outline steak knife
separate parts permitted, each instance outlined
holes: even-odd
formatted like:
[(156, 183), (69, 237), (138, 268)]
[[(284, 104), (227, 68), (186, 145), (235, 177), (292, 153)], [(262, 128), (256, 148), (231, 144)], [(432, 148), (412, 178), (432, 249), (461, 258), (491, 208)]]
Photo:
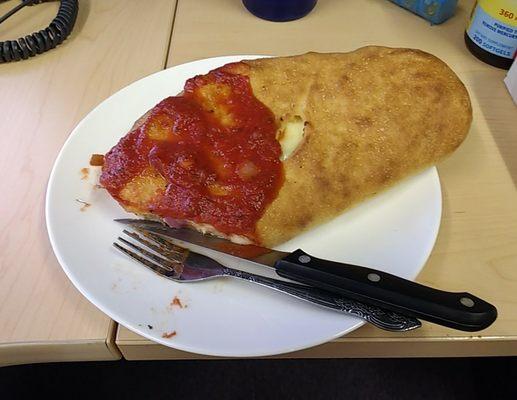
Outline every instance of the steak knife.
[(253, 262), (260, 265), (274, 268), (279, 276), (326, 290), (358, 301), (462, 331), (479, 331), (491, 325), (497, 317), (497, 309), (491, 304), (469, 293), (464, 292), (458, 293), (445, 291), (429, 287), (376, 269), (317, 258), (310, 255), (299, 249), (291, 253), (274, 250), (254, 245), (241, 245), (209, 235), (205, 235), (186, 228), (171, 228), (159, 222), (139, 219), (117, 219), (115, 221), (155, 233), (180, 242), (189, 243)]

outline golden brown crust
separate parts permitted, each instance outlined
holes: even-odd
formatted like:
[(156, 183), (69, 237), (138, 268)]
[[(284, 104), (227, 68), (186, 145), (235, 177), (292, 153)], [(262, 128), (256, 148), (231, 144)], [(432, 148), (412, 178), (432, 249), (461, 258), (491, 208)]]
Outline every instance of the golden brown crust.
[(457, 148), (466, 136), (471, 122), (472, 114), (469, 96), (463, 84), (446, 64), (434, 56), (419, 50), (386, 48), (371, 46), (344, 54), (324, 54), (310, 53), (298, 56), (244, 61), (249, 68), (239, 68), (241, 73), (249, 75), (255, 96), (273, 111), (277, 119), (284, 115), (299, 115), (306, 121), (304, 141), (293, 155), (284, 162), (285, 182), (278, 195), (258, 223), (257, 230), (263, 245), (272, 246), (281, 243), (314, 226), (329, 220), (360, 201), (437, 162)]
[[(272, 111), (280, 125), (286, 120), (300, 118), (305, 122), (304, 139), (284, 163), (285, 181), (277, 197), (266, 209), (257, 226), (257, 233), (262, 245), (271, 247), (287, 240), (310, 228), (329, 220), (366, 198), (439, 161), (458, 147), (467, 135), (472, 117), (470, 101), (465, 87), (451, 69), (439, 59), (423, 51), (370, 46), (348, 53), (317, 54), (312, 53), (296, 56), (253, 60), (227, 65), (226, 71), (249, 76), (254, 95)], [(190, 224), (191, 228), (218, 234), (214, 228), (206, 224)], [(149, 112), (134, 123), (133, 130), (146, 121)], [(152, 214), (125, 207), (147, 218), (154, 218)], [(234, 236), (220, 235), (241, 242), (247, 238)], [(129, 197), (137, 199), (141, 197), (130, 192)]]

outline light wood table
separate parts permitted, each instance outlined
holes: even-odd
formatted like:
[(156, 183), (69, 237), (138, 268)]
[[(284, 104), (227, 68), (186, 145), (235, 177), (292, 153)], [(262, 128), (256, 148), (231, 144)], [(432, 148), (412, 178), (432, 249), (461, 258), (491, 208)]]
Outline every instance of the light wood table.
[[(0, 205), (0, 365), (35, 362), (118, 359), (121, 355), (114, 343), (116, 324), (87, 301), (73, 286), (60, 268), (50, 247), (45, 225), (44, 202), (47, 182), (50, 170), (60, 148), (75, 125), (95, 106), (111, 94), (135, 80), (165, 67), (176, 2), (171, 0), (154, 0), (151, 4), (137, 0), (81, 0), (79, 16), (73, 34), (59, 47), (29, 60), (0, 65), (0, 154), (2, 191)], [(59, 3), (53, 2), (26, 8), (0, 26), (0, 40), (14, 39), (43, 28), (55, 17)], [(0, 4), (0, 16), (16, 4), (16, 0)]]
[[(452, 291), (467, 290), (497, 305), (500, 317), (492, 326), (481, 332), (467, 333), (427, 324), (417, 331), (405, 334), (391, 334), (366, 326), (347, 336), (321, 346), (284, 356), (289, 357), (350, 357), (463, 356), (517, 355), (517, 156), (517, 108), (512, 102), (503, 84), (504, 71), (493, 68), (477, 60), (467, 51), (463, 42), (463, 32), (473, 1), (460, 1), (456, 16), (442, 25), (434, 26), (385, 0), (354, 0), (342, 1), (320, 0), (311, 14), (301, 20), (285, 23), (275, 23), (261, 20), (249, 14), (238, 0), (179, 0), (176, 14), (167, 67), (206, 57), (236, 54), (257, 54), (280, 55), (303, 53), (309, 51), (348, 51), (369, 44), (417, 48), (433, 53), (444, 60), (458, 73), (471, 94), (474, 111), (474, 122), (468, 139), (455, 154), (439, 166), (443, 192), (443, 218), (439, 236), (432, 255), (418, 278), (418, 282)], [(176, 359), (201, 357), (155, 344), (120, 326), (115, 342), (126, 359)]]
[[(444, 191), (444, 214), (439, 238), (430, 260), (418, 278), (420, 282), (450, 290), (468, 290), (495, 303), (501, 316), (488, 330), (471, 335), (427, 324), (417, 332), (401, 335), (387, 334), (368, 327), (362, 328), (344, 338), (286, 357), (329, 357), (517, 355), (517, 317), (513, 311), (517, 300), (517, 195), (515, 185), (517, 178), (517, 112), (502, 83), (504, 72), (479, 62), (467, 52), (463, 44), (462, 33), (472, 1), (461, 1), (456, 17), (440, 26), (433, 26), (385, 0), (351, 0), (344, 2), (321, 0), (310, 15), (298, 21), (277, 24), (255, 18), (244, 9), (239, 0), (156, 0), (149, 2), (134, 0), (81, 0), (79, 19), (72, 35), (62, 45), (48, 53), (23, 62), (0, 65), (0, 154), (3, 191), (0, 202), (0, 365), (35, 362), (82, 360), (136, 359), (185, 358), (200, 357), (154, 344), (117, 325), (83, 298), (64, 275), (51, 250), (44, 222), (44, 196), (50, 170), (60, 148), (77, 122), (102, 100), (131, 82), (168, 66), (206, 57), (233, 54), (294, 54), (309, 51), (347, 51), (368, 44), (421, 48), (442, 58), (457, 71), (472, 95), (475, 121), (469, 138), (453, 156), (439, 167)], [(26, 9), (0, 26), (0, 40), (11, 39), (46, 26), (58, 9), (55, 2)], [(0, 15), (16, 2), (0, 3)]]

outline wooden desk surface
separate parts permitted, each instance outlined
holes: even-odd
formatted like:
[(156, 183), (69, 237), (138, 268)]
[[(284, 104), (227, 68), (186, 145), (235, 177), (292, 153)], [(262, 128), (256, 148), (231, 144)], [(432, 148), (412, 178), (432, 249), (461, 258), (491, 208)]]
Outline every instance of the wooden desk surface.
[[(388, 334), (366, 326), (346, 337), (288, 357), (448, 356), (501, 355), (517, 354), (517, 316), (514, 311), (517, 300), (517, 191), (517, 108), (511, 101), (502, 82), (505, 72), (483, 64), (468, 53), (463, 43), (463, 29), (473, 0), (461, 1), (455, 17), (441, 26), (434, 26), (385, 0), (319, 1), (313, 12), (303, 19), (287, 23), (272, 23), (255, 18), (246, 11), (239, 0), (177, 0), (155, 0), (151, 3), (133, 0), (81, 1), (79, 19), (72, 35), (64, 44), (48, 53), (23, 62), (0, 65), (0, 111), (0, 159), (4, 192), (0, 203), (0, 365), (44, 361), (117, 359), (121, 354), (128, 359), (189, 358), (198, 356), (173, 350), (148, 341), (115, 324), (80, 295), (61, 270), (50, 248), (44, 221), (44, 196), (50, 170), (60, 148), (73, 128), (94, 106), (120, 88), (139, 78), (169, 66), (206, 57), (234, 54), (294, 54), (309, 51), (347, 51), (368, 44), (421, 48), (442, 58), (458, 73), (470, 91), (474, 108), (474, 123), (468, 139), (456, 153), (439, 167), (444, 193), (444, 211), (440, 234), (431, 258), (418, 278), (420, 282), (450, 290), (468, 290), (493, 302), (499, 308), (500, 318), (487, 330), (472, 335), (427, 324), (418, 331), (402, 335)], [(0, 26), (0, 41), (44, 27), (56, 12), (57, 4), (48, 3), (27, 9)], [(0, 3), (0, 15), (14, 3)]]
[[(434, 26), (385, 0), (340, 1), (320, 0), (311, 14), (301, 20), (285, 23), (275, 23), (261, 20), (248, 13), (238, 1), (224, 0), (180, 0), (178, 4), (167, 66), (208, 57), (235, 54), (263, 54), (282, 55), (302, 53), (309, 51), (348, 51), (369, 44), (418, 48), (433, 53), (443, 59), (458, 73), (471, 94), (474, 110), (474, 122), (468, 139), (455, 154), (439, 166), (443, 192), (443, 213), (441, 229), (436, 246), (426, 266), (418, 278), (419, 282), (453, 291), (467, 290), (494, 303), (499, 309), (499, 318), (490, 328), (473, 334), (426, 324), (419, 330), (406, 334), (391, 334), (366, 326), (345, 337), (318, 347), (286, 355), (290, 357), (453, 356), (498, 355), (517, 355), (517, 224), (517, 111), (502, 82), (505, 72), (486, 65), (474, 58), (467, 50), (463, 42), (463, 32), (473, 1), (460, 1), (456, 16), (442, 25)], [(157, 345), (120, 326), (116, 341), (124, 357), (129, 359), (190, 358), (198, 356)]]
[[(83, 1), (73, 33), (60, 47), (26, 61), (0, 65), (0, 111), (0, 153), (2, 192), (0, 205), (0, 365), (44, 361), (117, 359), (121, 356), (114, 343), (115, 323), (89, 303), (73, 286), (62, 271), (51, 249), (45, 225), (44, 202), (47, 182), (52, 165), (62, 145), (75, 125), (95, 106), (111, 94), (135, 80), (164, 68), (175, 9), (175, 0), (154, 0), (152, 8), (140, 0)], [(46, 27), (57, 13), (58, 3), (47, 3), (32, 7), (27, 7), (0, 26), (0, 40), (13, 39)], [(12, 1), (0, 4), (0, 16), (17, 3)]]

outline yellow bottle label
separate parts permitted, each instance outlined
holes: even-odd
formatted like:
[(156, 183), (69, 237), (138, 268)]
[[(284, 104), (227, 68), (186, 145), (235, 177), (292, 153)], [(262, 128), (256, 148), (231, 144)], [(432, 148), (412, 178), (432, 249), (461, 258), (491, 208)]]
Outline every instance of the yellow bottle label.
[(480, 47), (493, 54), (510, 59), (515, 58), (517, 51), (517, 0), (478, 0), (474, 7), (469, 25), (467, 29), (467, 35)]
[(513, 27), (517, 27), (517, 1), (513, 0), (478, 0), (477, 3), (487, 14), (509, 26)]

